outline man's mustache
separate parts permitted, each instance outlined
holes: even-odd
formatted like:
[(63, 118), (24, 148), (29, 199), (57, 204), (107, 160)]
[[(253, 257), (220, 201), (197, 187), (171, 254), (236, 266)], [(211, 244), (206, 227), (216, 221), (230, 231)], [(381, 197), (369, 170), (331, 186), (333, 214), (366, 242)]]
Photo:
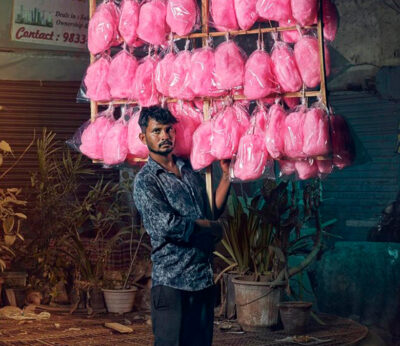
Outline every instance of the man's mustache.
[(172, 145), (172, 142), (168, 140), (166, 140), (162, 142), (159, 144), (159, 148), (160, 147), (166, 144), (171, 145)]

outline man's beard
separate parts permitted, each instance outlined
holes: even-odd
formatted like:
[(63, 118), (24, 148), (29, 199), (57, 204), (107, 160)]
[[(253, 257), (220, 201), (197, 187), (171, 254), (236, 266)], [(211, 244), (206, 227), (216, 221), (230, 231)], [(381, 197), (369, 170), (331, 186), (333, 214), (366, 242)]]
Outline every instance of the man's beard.
[(168, 149), (164, 151), (157, 150), (153, 148), (150, 146), (148, 146), (149, 151), (156, 154), (163, 156), (167, 156), (172, 152), (174, 148), (171, 141), (167, 141), (162, 143), (158, 146), (160, 147), (167, 142), (168, 143), (172, 146)]

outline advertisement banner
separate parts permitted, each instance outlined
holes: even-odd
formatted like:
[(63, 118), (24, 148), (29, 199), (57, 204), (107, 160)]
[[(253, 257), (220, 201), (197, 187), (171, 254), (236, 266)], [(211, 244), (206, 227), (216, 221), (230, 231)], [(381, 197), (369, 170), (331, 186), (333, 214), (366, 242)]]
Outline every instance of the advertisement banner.
[(25, 42), (32, 44), (39, 44), (52, 45), (85, 49), (87, 42), (87, 32), (89, 17), (89, 6), (87, 0), (13, 0), (13, 14), (11, 30), (11, 37), (12, 41)]

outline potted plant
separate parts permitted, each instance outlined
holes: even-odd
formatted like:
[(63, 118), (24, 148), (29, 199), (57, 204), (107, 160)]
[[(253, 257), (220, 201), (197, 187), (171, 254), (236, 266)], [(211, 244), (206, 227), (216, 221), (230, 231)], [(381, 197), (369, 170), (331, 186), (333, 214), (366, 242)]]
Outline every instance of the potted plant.
[[(278, 305), (283, 287), (288, 288), (288, 279), (300, 272), (309, 265), (321, 249), (322, 227), (318, 211), (319, 203), (319, 186), (317, 181), (307, 185), (300, 194), (294, 182), (281, 182), (277, 184), (271, 181), (265, 181), (262, 187), (254, 198), (232, 196), (232, 204), (233, 208), (227, 220), (224, 238), (222, 242), (226, 254), (215, 253), (228, 264), (226, 270), (237, 269), (239, 275), (232, 280), (235, 286), (235, 296), (238, 320), (244, 330), (250, 330), (274, 326), (278, 321)], [(307, 254), (302, 263), (293, 268), (289, 268), (287, 262), (288, 256), (299, 250), (305, 250), (305, 246), (311, 239), (312, 245), (311, 249), (307, 248)], [(304, 236), (300, 233), (301, 228), (313, 218), (316, 224), (315, 233)]]

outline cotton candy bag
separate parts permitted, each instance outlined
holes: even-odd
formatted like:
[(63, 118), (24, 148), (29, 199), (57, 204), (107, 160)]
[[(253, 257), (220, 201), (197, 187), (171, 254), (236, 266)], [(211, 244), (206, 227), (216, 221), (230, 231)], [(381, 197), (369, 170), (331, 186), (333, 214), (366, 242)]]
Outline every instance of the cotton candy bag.
[(304, 160), (296, 161), (295, 164), (296, 171), (298, 176), (300, 180), (306, 180), (308, 179), (317, 177), (319, 172), (317, 164), (315, 160), (309, 159), (311, 160)]
[(351, 165), (355, 158), (355, 145), (348, 126), (345, 120), (342, 116), (338, 115), (330, 115), (331, 135), (332, 142), (333, 160), (333, 164), (340, 169), (342, 169), (347, 166)]
[(198, 15), (198, 10), (197, 5), (195, 0), (168, 0), (167, 7), (166, 21), (171, 29), (171, 31), (181, 36), (187, 35), (194, 30), (196, 22)]
[(191, 53), (189, 50), (185, 50), (178, 53), (173, 63), (172, 68), (172, 73), (170, 82), (169, 87), (169, 92), (170, 96), (176, 98), (186, 100), (192, 100), (195, 95), (191, 88)]
[(301, 158), (306, 156), (303, 151), (304, 136), (303, 135), (304, 122), (307, 110), (304, 106), (300, 106), (298, 110), (291, 113), (286, 117), (284, 127), (284, 151), (286, 156), (290, 158)]
[[(320, 62), (319, 51), (319, 47), (317, 38), (309, 36), (304, 36), (295, 44), (294, 51), (296, 62), (301, 76), (303, 81), (307, 87), (312, 88), (316, 87), (320, 83), (321, 79)], [(329, 51), (326, 45), (324, 50), (325, 54), (325, 60), (326, 76), (330, 76), (330, 56)]]
[(221, 89), (225, 89), (228, 90), (242, 87), (243, 83), (244, 72), (245, 62), (242, 53), (236, 43), (230, 40), (219, 45), (215, 51), (215, 79)]
[[(296, 43), (301, 37), (301, 36), (298, 30), (286, 30), (281, 32), (281, 37), (284, 42), (289, 43)], [(279, 26), (282, 27), (289, 27), (296, 26), (297, 23), (294, 18), (290, 18), (288, 19), (279, 21)]]
[(298, 23), (302, 26), (312, 25), (316, 20), (317, 16), (318, 4), (317, 0), (291, 0), (291, 4), (292, 14)]
[(215, 159), (211, 154), (211, 136), (212, 132), (211, 125), (211, 121), (205, 121), (197, 128), (193, 135), (193, 144), (190, 159), (193, 170), (200, 170), (210, 165)]
[(263, 18), (268, 20), (277, 21), (286, 20), (290, 18), (292, 13), (291, 12), (290, 0), (258, 0), (256, 7), (258, 15)]
[(80, 152), (93, 160), (103, 160), (103, 141), (106, 134), (113, 125), (114, 119), (110, 115), (108, 111), (106, 111), (96, 116), (96, 119), (92, 122), (89, 125), (82, 133), (81, 138), (81, 144), (79, 148)]
[(155, 82), (155, 72), (157, 65), (158, 60), (156, 57), (152, 57), (148, 56), (141, 62), (136, 71), (134, 90), (134, 95), (137, 100), (142, 107), (148, 107), (159, 104), (159, 99), (160, 95), (157, 90)]
[(268, 120), (266, 127), (265, 136), (265, 146), (268, 152), (272, 158), (276, 159), (282, 156), (284, 152), (284, 137), (285, 123), (287, 115), (283, 108), (279, 104), (275, 104), (270, 107), (267, 118)]
[(295, 163), (295, 161), (283, 160), (279, 160), (279, 166), (281, 173), (281, 175), (288, 176), (289, 176), (296, 172)]
[(238, 24), (242, 30), (248, 30), (254, 25), (258, 18), (258, 14), (256, 8), (257, 0), (234, 0), (234, 7)]
[(134, 84), (136, 71), (138, 66), (137, 60), (129, 53), (125, 50), (121, 50), (111, 61), (107, 81), (110, 88), (111, 97), (114, 99), (132, 99), (134, 92), (133, 88)]
[(165, 96), (170, 96), (170, 86), (172, 79), (172, 75), (173, 67), (175, 59), (175, 52), (170, 52), (165, 55), (163, 59), (159, 60), (155, 72), (155, 84), (157, 89), (159, 93)]
[(86, 72), (86, 75), (84, 79), (84, 83), (86, 88), (86, 96), (94, 101), (107, 101), (111, 100), (110, 88), (108, 84), (108, 76), (110, 68), (110, 61), (108, 57), (101, 57), (89, 66)]
[(138, 38), (137, 33), (137, 28), (139, 20), (139, 16), (140, 8), (139, 4), (137, 0), (123, 0), (120, 5), (121, 11), (120, 19), (118, 29), (120, 34), (124, 41), (127, 45), (131, 46), (135, 44)]
[(190, 85), (191, 89), (196, 96), (210, 96), (211, 91), (213, 86), (213, 82), (215, 67), (215, 58), (214, 53), (212, 49), (208, 47), (204, 48), (198, 49), (192, 53), (191, 61), (190, 76)]
[(166, 22), (167, 7), (164, 0), (151, 0), (141, 5), (139, 16), (139, 23), (137, 29), (137, 34), (140, 39), (153, 45), (162, 45), (166, 43), (167, 36), (170, 30)]
[(94, 14), (89, 22), (88, 29), (88, 48), (91, 54), (95, 55), (99, 53), (103, 52), (109, 49), (113, 44), (116, 39), (117, 41), (118, 31), (119, 13), (114, 2), (104, 2), (98, 6)]
[(292, 50), (286, 43), (282, 42), (275, 42), (272, 52), (271, 57), (273, 64), (273, 68), (276, 79), (280, 86), (282, 92), (296, 92), (300, 90), (303, 84), (300, 74), (298, 70), (295, 58)]
[(234, 0), (211, 0), (210, 6), (210, 10), (213, 21), (213, 26), (219, 31), (225, 31), (236, 30), (239, 28), (237, 22), (234, 4)]
[(334, 41), (337, 32), (338, 26), (338, 12), (336, 7), (332, 2), (331, 0), (324, 0), (322, 1), (323, 9), (323, 21), (324, 25), (323, 30), (324, 38), (329, 41)]
[(139, 120), (140, 112), (138, 112), (132, 116), (129, 121), (128, 124), (127, 140), (128, 144), (128, 153), (132, 155), (132, 156), (136, 158), (145, 159), (148, 157), (149, 153), (148, 147), (140, 140), (139, 135), (142, 132), (138, 122)]
[(329, 128), (329, 121), (326, 112), (317, 105), (307, 111), (305, 118), (303, 128), (303, 136), (304, 140), (303, 145), (303, 152), (308, 156), (323, 156), (329, 154), (331, 150)]
[(262, 50), (255, 50), (250, 56), (245, 64), (244, 85), (244, 94), (248, 99), (253, 100), (265, 97), (277, 91), (277, 85), (273, 70), (273, 64), (269, 54)]
[(196, 125), (196, 129), (203, 121), (203, 113), (194, 107), (194, 105), (190, 102), (184, 102), (180, 100), (177, 102), (168, 104), (168, 108), (171, 112), (173, 114), (180, 113), (181, 115), (182, 116), (191, 118), (191, 119)]
[(103, 162), (107, 165), (115, 165), (124, 162), (127, 156), (128, 152), (128, 143), (127, 138), (128, 128), (125, 119), (121, 118), (114, 123), (112, 127), (108, 130), (104, 137), (103, 144)]

